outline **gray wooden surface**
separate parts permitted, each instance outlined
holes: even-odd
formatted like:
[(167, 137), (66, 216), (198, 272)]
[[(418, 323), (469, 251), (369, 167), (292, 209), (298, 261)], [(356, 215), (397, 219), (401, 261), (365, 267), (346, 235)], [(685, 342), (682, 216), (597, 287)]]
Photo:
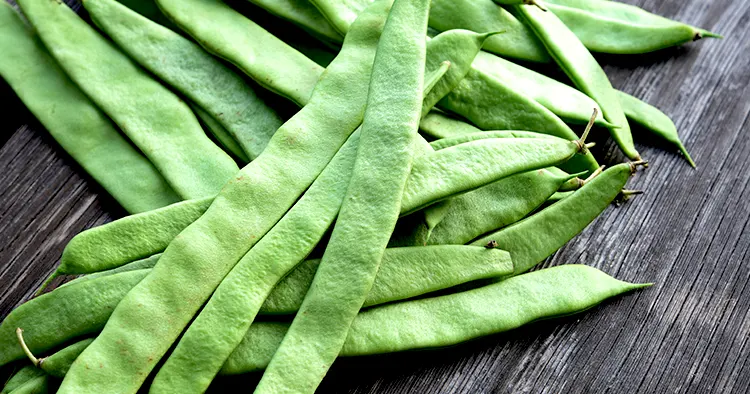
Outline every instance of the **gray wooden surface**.
[[(750, 205), (747, 201), (750, 173), (750, 140), (747, 135), (750, 98), (750, 0), (626, 0), (654, 12), (726, 35), (724, 40), (707, 40), (645, 56), (599, 56), (615, 86), (660, 107), (673, 118), (699, 167), (694, 171), (678, 156), (638, 133), (639, 149), (652, 166), (632, 179), (630, 188), (646, 190), (646, 194), (621, 207), (613, 207), (552, 258), (548, 264), (584, 263), (624, 280), (656, 283), (652, 288), (613, 300), (578, 316), (537, 323), (517, 330), (446, 349), (337, 361), (319, 392), (356, 393), (553, 393), (584, 392), (595, 393), (668, 392), (673, 393), (750, 392), (750, 263), (747, 255), (750, 248)], [(120, 217), (125, 213), (53, 141), (0, 80), (1, 119), (0, 132), (0, 319), (31, 295), (32, 291), (53, 269), (66, 242), (79, 231)], [(219, 392), (234, 384), (247, 388), (258, 376), (235, 378), (216, 388)], [(610, 142), (595, 152), (605, 163), (618, 159)]]

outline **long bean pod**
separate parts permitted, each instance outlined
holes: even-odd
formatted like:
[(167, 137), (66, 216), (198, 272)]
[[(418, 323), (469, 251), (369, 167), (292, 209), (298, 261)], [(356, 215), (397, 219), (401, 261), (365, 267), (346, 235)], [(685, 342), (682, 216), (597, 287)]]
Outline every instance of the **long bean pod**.
[(606, 120), (616, 126), (608, 130), (626, 156), (633, 160), (640, 160), (640, 156), (634, 146), (630, 128), (616, 92), (602, 68), (588, 50), (568, 27), (557, 17), (553, 13), (543, 11), (533, 5), (518, 5), (513, 7), (541, 40), (553, 58), (578, 88), (598, 103)]
[(220, 0), (156, 0), (161, 10), (180, 27), (211, 53), (232, 63), (262, 86), (302, 106), (307, 104), (322, 72), (323, 68), (236, 11)]
[(622, 163), (608, 169), (570, 196), (515, 224), (483, 237), (471, 244), (476, 245), (487, 245), (492, 241), (501, 249), (510, 251), (516, 275), (527, 271), (559, 249), (589, 225), (620, 193), (635, 169), (635, 165), (631, 163)]
[(0, 394), (8, 394), (17, 388), (29, 381), (40, 376), (44, 375), (44, 371), (38, 368), (33, 365), (26, 365), (17, 370), (13, 374), (5, 383), (2, 390), (1, 389)]
[[(378, 34), (372, 33), (346, 41), (342, 50), (320, 79), (309, 102), (277, 131), (261, 155), (245, 167), (225, 186), (206, 212), (171, 242), (152, 272), (118, 304), (103, 331), (75, 362), (60, 388), (60, 393), (136, 392), (158, 361), (162, 357), (224, 277), (258, 240), (264, 236), (313, 182), (357, 126), (361, 123)], [(89, 370), (87, 366), (100, 364), (105, 367)], [(176, 7), (187, 6), (189, 2), (181, 0)], [(200, 281), (194, 281), (196, 273), (200, 273)], [(126, 351), (129, 357), (120, 357)]]
[(242, 164), (246, 164), (251, 161), (243, 149), (230, 133), (215, 119), (211, 115), (194, 103), (189, 103), (189, 104), (207, 132), (211, 133), (218, 143), (222, 147), (236, 159), (238, 159)]
[(184, 198), (199, 198), (217, 195), (220, 189), (238, 170), (236, 163), (206, 136), (192, 111), (179, 97), (155, 80), (77, 15), (64, 3), (53, 0), (21, 0), (19, 5), (52, 55), (71, 78), (120, 128), (154, 165), (178, 194)]
[(719, 35), (650, 13), (636, 6), (614, 1), (592, 0), (548, 0), (546, 6), (552, 12), (570, 28), (590, 51), (617, 54), (641, 54), (679, 45), (706, 37), (721, 38)]
[(256, 158), (263, 150), (273, 134), (283, 123), (278, 114), (264, 102), (242, 78), (196, 44), (184, 37), (139, 15), (114, 0), (87, 0), (83, 3), (92, 19), (118, 46), (143, 67), (167, 83), (206, 111), (228, 131), (251, 160)]
[(120, 134), (113, 124), (69, 78), (49, 55), (46, 50), (9, 4), (3, 3), (0, 7), (0, 50), (4, 54), (0, 59), (0, 76), (5, 80), (34, 115), (70, 156), (130, 213), (144, 212), (178, 202), (180, 198), (154, 166)]
[(298, 314), (256, 389), (257, 393), (285, 391), (313, 393), (340, 352), (352, 321), (356, 316), (371, 288), (391, 233), (399, 216), (402, 197), (412, 165), (412, 149), (421, 116), (426, 52), (425, 40), (430, 0), (395, 0), (378, 45), (355, 166), (338, 219), (318, 270)]

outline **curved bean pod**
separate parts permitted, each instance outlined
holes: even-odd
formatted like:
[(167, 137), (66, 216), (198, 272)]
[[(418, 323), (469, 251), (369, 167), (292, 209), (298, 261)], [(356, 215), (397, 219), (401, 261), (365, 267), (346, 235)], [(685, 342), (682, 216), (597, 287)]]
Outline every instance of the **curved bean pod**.
[(123, 272), (127, 272), (144, 269), (150, 269), (155, 266), (162, 254), (160, 253), (147, 258), (131, 262), (116, 268), (84, 275), (61, 285), (56, 288), (60, 288), (99, 278), (116, 274)]
[(640, 156), (633, 143), (631, 131), (616, 92), (605, 73), (596, 60), (581, 42), (565, 24), (551, 12), (545, 12), (534, 6), (526, 5), (518, 5), (513, 7), (541, 40), (553, 58), (578, 88), (598, 103), (605, 119), (617, 127), (609, 129), (610, 133), (626, 156), (633, 160), (640, 160)]
[(565, 23), (590, 51), (617, 54), (641, 54), (679, 45), (706, 37), (721, 38), (721, 36), (707, 31), (652, 14), (636, 6), (613, 1), (591, 0), (548, 0), (546, 7)]
[[(370, 76), (380, 31), (366, 28), (361, 34), (346, 36), (343, 49), (321, 77), (308, 103), (276, 132), (261, 155), (245, 167), (225, 186), (206, 212), (171, 242), (150, 275), (140, 283), (118, 304), (103, 331), (73, 364), (60, 389), (60, 393), (136, 392), (159, 360), (166, 352), (235, 264), (267, 233), (315, 180), (362, 120)], [(190, 7), (189, 1), (179, 0), (174, 8), (186, 7), (194, 11), (201, 7)], [(105, 367), (88, 370), (87, 365), (100, 365)], [(201, 281), (195, 281), (194, 273), (200, 273)], [(208, 0), (195, 1), (206, 5)], [(130, 357), (120, 357), (126, 351)]]
[(164, 13), (180, 27), (211, 53), (232, 63), (262, 86), (302, 106), (307, 104), (324, 69), (306, 57), (230, 7), (220, 0), (157, 0), (157, 4)]
[(618, 96), (627, 117), (632, 121), (642, 127), (646, 130), (660, 137), (675, 146), (682, 154), (692, 167), (696, 167), (695, 163), (692, 159), (679, 137), (675, 124), (669, 117), (657, 108), (646, 103), (626, 93), (618, 91)]
[(84, 5), (92, 19), (118, 46), (143, 67), (177, 90), (207, 112), (229, 132), (250, 160), (255, 159), (263, 150), (273, 134), (283, 123), (279, 115), (264, 102), (242, 78), (196, 44), (184, 37), (139, 15), (114, 0), (85, 0)]
[(427, 243), (432, 245), (447, 244), (464, 244), (486, 233), (500, 229), (521, 220), (540, 206), (559, 189), (560, 185), (576, 175), (558, 175), (546, 169), (530, 171), (512, 176), (493, 183), (452, 199), (452, 205), (443, 220), (434, 229), (428, 239)]
[(52, 0), (21, 0), (19, 5), (55, 59), (77, 85), (108, 115), (155, 166), (178, 194), (184, 198), (199, 198), (216, 195), (220, 189), (238, 170), (236, 163), (207, 137), (189, 107), (173, 93), (146, 73), (78, 16), (64, 3)]
[(25, 329), (25, 342), (32, 353), (42, 353), (71, 339), (99, 331), (112, 312), (112, 308), (124, 297), (127, 292), (147, 275), (150, 270), (149, 269), (126, 272), (59, 288), (52, 292), (40, 296), (18, 307), (5, 318), (0, 326), (0, 365), (26, 357), (16, 338), (15, 330), (19, 327)]
[(412, 149), (421, 116), (426, 55), (426, 31), (431, 0), (395, 0), (384, 27), (375, 59), (357, 156), (350, 182), (328, 245), (309, 291), (288, 332), (256, 388), (257, 393), (286, 391), (303, 393), (315, 391), (340, 351), (352, 321), (356, 316), (372, 286), (389, 239), (397, 221), (413, 159)]
[(178, 202), (180, 198), (154, 166), (120, 134), (113, 124), (69, 78), (49, 55), (33, 33), (9, 4), (3, 3), (0, 7), (0, 50), (4, 55), (0, 59), (0, 76), (5, 80), (34, 115), (69, 155), (130, 213), (144, 212)]
[(329, 23), (326, 20), (317, 8), (307, 0), (249, 0), (249, 1), (275, 15), (292, 22), (319, 36), (334, 42), (343, 42), (343, 36)]
[(495, 241), (498, 247), (511, 253), (514, 264), (514, 275), (525, 272), (555, 252), (583, 230), (606, 209), (619, 194), (634, 171), (635, 165), (628, 163), (622, 163), (606, 170), (572, 195), (515, 224), (475, 241), (472, 245), (486, 245), (491, 241)]
[[(467, 75), (454, 90), (439, 103), (440, 108), (459, 114), (484, 130), (502, 130), (507, 129), (530, 130), (552, 135), (569, 140), (577, 139), (576, 134), (559, 118), (546, 108), (527, 96), (505, 85), (498, 80), (488, 75), (472, 70)], [(571, 165), (572, 171), (588, 170), (594, 171), (599, 165), (589, 152), (584, 156), (576, 157)]]

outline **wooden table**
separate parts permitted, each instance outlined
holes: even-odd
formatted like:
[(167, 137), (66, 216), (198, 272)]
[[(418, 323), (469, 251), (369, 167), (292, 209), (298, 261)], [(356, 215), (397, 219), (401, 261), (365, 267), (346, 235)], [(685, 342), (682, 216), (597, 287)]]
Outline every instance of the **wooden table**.
[[(574, 317), (539, 323), (448, 349), (340, 360), (331, 371), (319, 392), (377, 393), (563, 393), (750, 392), (750, 202), (750, 137), (747, 133), (750, 114), (750, 0), (626, 0), (648, 10), (726, 35), (724, 40), (709, 40), (644, 56), (599, 56), (615, 86), (654, 104), (671, 116), (699, 167), (693, 171), (682, 158), (638, 133), (639, 150), (652, 164), (633, 178), (629, 187), (647, 192), (618, 209), (614, 206), (548, 261), (547, 265), (579, 263), (595, 266), (623, 280), (656, 283), (652, 288), (622, 297)], [(56, 264), (66, 242), (79, 231), (119, 218), (125, 214), (46, 133), (1, 80), (0, 95), (3, 110), (0, 136), (0, 318), (26, 299)], [(595, 152), (607, 164), (620, 159), (610, 142)], [(254, 376), (228, 381), (246, 387), (258, 379)]]

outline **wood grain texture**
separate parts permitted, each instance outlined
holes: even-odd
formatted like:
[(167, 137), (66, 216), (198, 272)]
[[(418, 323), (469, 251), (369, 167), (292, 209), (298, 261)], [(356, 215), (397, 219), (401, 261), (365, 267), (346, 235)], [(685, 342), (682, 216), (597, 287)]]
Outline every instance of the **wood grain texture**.
[[(612, 207), (545, 265), (580, 263), (591, 265), (624, 280), (656, 283), (652, 288), (616, 299), (576, 317), (544, 322), (448, 349), (339, 360), (319, 390), (325, 393), (667, 393), (750, 393), (750, 202), (750, 142), (747, 136), (750, 100), (750, 0), (626, 0), (648, 10), (726, 35), (725, 40), (708, 40), (643, 56), (598, 56), (615, 86), (661, 108), (674, 119), (686, 144), (700, 168), (692, 170), (683, 159), (640, 133), (636, 134), (637, 148), (652, 165), (632, 179), (630, 187), (647, 193), (618, 208)], [(53, 269), (66, 242), (79, 231), (124, 215), (122, 210), (65, 154), (21, 105), (7, 85), (0, 83), (3, 113), (0, 134), (0, 318), (28, 297)], [(610, 141), (594, 151), (607, 164), (622, 159)], [(215, 392), (234, 384), (252, 385), (259, 376), (249, 375), (216, 384)]]

